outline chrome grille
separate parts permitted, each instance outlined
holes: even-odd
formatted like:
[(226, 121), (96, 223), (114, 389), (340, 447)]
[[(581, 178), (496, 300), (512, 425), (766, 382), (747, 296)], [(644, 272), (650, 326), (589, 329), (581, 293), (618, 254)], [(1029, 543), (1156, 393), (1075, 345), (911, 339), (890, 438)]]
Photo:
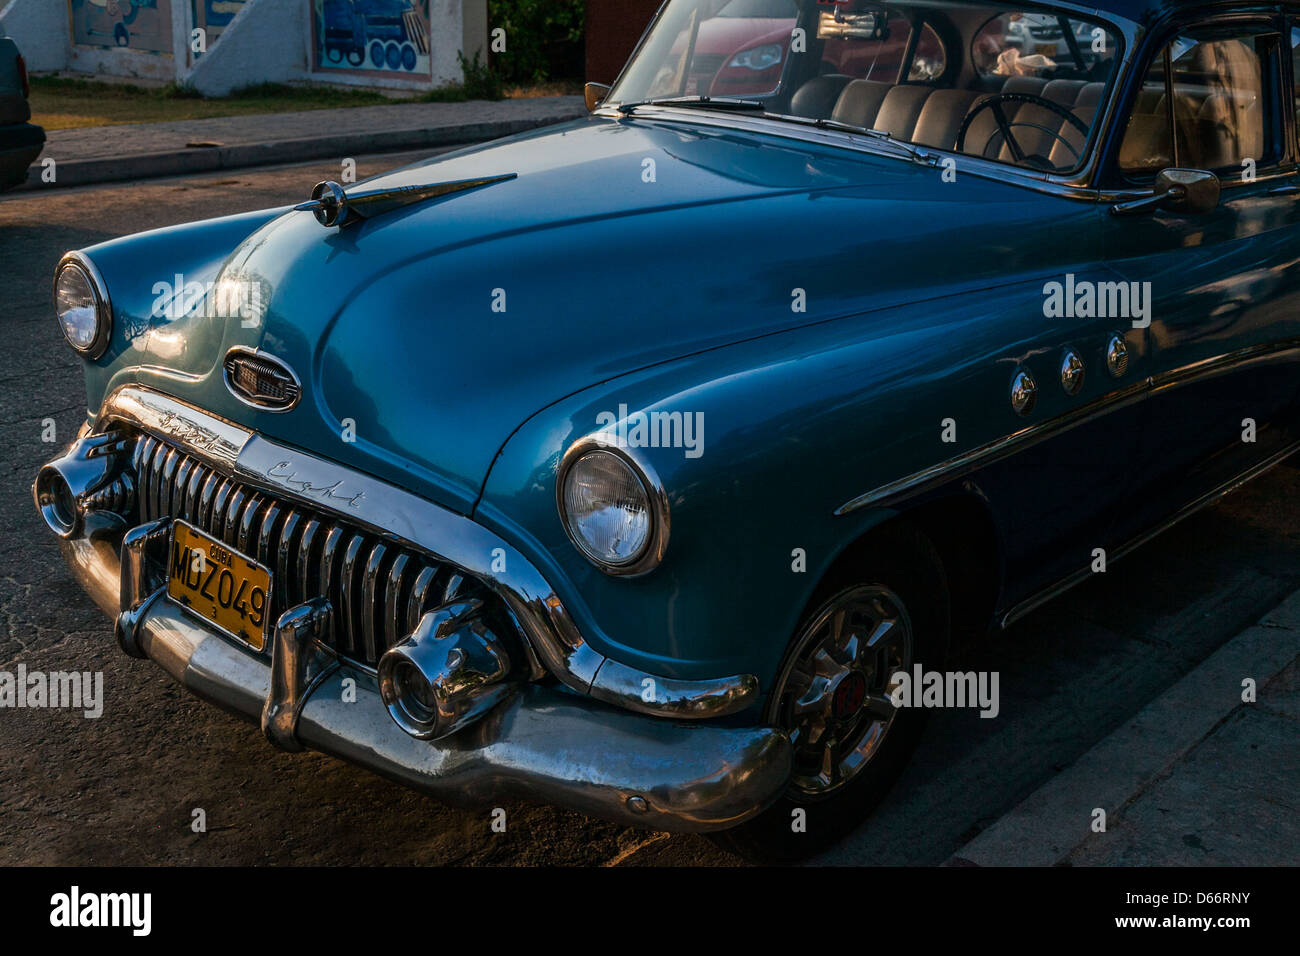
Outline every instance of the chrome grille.
[(725, 55), (707, 54), (696, 54), (692, 64), (692, 73), (698, 76), (707, 76), (711, 77), (721, 69), (725, 59)]
[(285, 501), (224, 476), (200, 460), (144, 432), (137, 439), (132, 458), (138, 487), (138, 523), (168, 517), (184, 520), (267, 567), (273, 573), (272, 621), (286, 610), (314, 597), (326, 596), (335, 610), (334, 639), (336, 651), (354, 662), (373, 669), (381, 655), (413, 631), (423, 613), (453, 599), (471, 595), (487, 597), (482, 583), (423, 553), (391, 542), (338, 518)]

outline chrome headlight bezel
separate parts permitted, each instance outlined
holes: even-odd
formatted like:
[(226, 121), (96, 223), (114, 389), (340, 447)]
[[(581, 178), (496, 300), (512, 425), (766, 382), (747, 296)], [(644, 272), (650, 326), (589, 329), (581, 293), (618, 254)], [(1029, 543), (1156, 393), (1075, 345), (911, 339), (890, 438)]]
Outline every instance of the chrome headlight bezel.
[[(65, 340), (78, 354), (89, 360), (97, 359), (106, 351), (112, 331), (112, 308), (107, 287), (100, 272), (91, 259), (82, 252), (69, 252), (62, 257), (55, 269), (51, 289), (56, 318)], [(62, 317), (59, 312), (58, 291), (60, 279), (68, 269), (76, 269), (86, 281), (94, 297), (97, 323), (94, 337), (88, 345), (80, 346), (69, 337)]]
[[(580, 554), (603, 572), (615, 576), (633, 577), (649, 573), (661, 563), (667, 551), (670, 527), (670, 508), (667, 494), (655, 470), (637, 449), (624, 447), (611, 436), (596, 433), (575, 441), (563, 455), (557, 473), (555, 493), (560, 520), (566, 534)], [(612, 455), (628, 467), (640, 482), (646, 496), (650, 527), (644, 544), (636, 555), (624, 562), (611, 563), (592, 551), (574, 528), (567, 512), (565, 500), (565, 487), (571, 470), (575, 463), (591, 452), (601, 452)]]

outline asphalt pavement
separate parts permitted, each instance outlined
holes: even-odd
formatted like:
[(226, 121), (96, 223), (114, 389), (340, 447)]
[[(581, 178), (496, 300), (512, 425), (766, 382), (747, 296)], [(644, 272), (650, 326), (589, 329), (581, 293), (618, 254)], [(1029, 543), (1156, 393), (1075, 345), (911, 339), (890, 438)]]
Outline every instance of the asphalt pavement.
[[(60, 253), (129, 232), (302, 200), (316, 181), (338, 177), (339, 159), (304, 165), (16, 194), (0, 199), (0, 288), (5, 289), (0, 356), (0, 495), (0, 669), (103, 671), (106, 701), (98, 720), (62, 709), (0, 710), (0, 864), (143, 864), (158, 863), (723, 865), (737, 862), (701, 837), (642, 833), (556, 809), (505, 802), (507, 832), (492, 831), (490, 809), (453, 810), (328, 757), (273, 752), (257, 730), (189, 697), (150, 663), (128, 659), (118, 651), (108, 623), (72, 581), (29, 498), (36, 469), (70, 439), (86, 413), (79, 364), (51, 318), (49, 278)], [(1201, 680), (1218, 653), (1261, 623), (1300, 586), (1300, 472), (1292, 461), (1249, 484), (1013, 626), (968, 649), (961, 668), (1000, 672), (1001, 714), (989, 721), (972, 711), (936, 711), (913, 763), (872, 820), (818, 863), (939, 865), (961, 854), (1099, 749), (1188, 679)], [(1134, 790), (1106, 841), (1084, 839), (1065, 848), (1058, 863), (1210, 862), (1201, 830), (1233, 815), (1233, 801), (1295, 802), (1295, 665), (1271, 676), (1267, 707), (1233, 709)], [(1216, 784), (1214, 768), (1266, 760), (1273, 771), (1257, 771), (1254, 789)], [(411, 162), (424, 152), (358, 158), (361, 177)], [(1269, 862), (1297, 862), (1296, 840), (1279, 839)], [(206, 833), (191, 828), (198, 809), (205, 811)], [(1216, 859), (1237, 862), (1230, 841)], [(56, 424), (55, 442), (45, 442), (48, 418)], [(1210, 807), (1195, 822), (1194, 801)]]

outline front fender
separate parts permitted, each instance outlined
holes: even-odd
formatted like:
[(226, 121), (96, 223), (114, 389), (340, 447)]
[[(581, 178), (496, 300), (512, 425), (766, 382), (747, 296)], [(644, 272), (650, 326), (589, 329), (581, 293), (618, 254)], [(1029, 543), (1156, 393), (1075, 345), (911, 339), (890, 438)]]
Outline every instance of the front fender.
[[(122, 237), (84, 249), (104, 277), (113, 309), (113, 327), (106, 354), (85, 366), (87, 406), (92, 416), (100, 408), (115, 374), (126, 367), (146, 365), (170, 369), (180, 376), (186, 374), (185, 356), (178, 356), (166, 341), (159, 341), (153, 334), (170, 320), (164, 312), (171, 298), (162, 289), (175, 291), (178, 280), (185, 287), (205, 287), (216, 279), (224, 263), (243, 240), (288, 210), (285, 206), (185, 224)], [(198, 328), (189, 328), (182, 344), (186, 356), (196, 357), (208, 368), (221, 359), (220, 328), (213, 323), (206, 338)]]
[[(752, 672), (768, 687), (793, 632), (819, 581), (843, 551), (870, 529), (897, 513), (889, 507), (869, 507), (836, 516), (836, 510), (854, 498), (1005, 433), (1016, 425), (1005, 401), (980, 405), (971, 395), (1004, 393), (1009, 324), (1024, 330), (1025, 317), (1041, 313), (1040, 282), (998, 290), (1010, 318), (992, 321), (980, 296), (949, 298), (871, 313), (713, 350), (596, 386), (548, 407), (512, 435), (491, 471), (475, 517), (520, 545), (548, 576), (588, 640), (605, 654), (647, 671), (688, 679)], [(702, 453), (690, 458), (682, 448), (640, 448), (666, 488), (671, 505), (671, 534), (663, 564), (642, 577), (611, 577), (590, 564), (568, 540), (555, 506), (556, 469), (564, 449), (625, 410), (698, 414), (703, 420)], [(941, 442), (942, 423), (956, 408), (963, 418), (959, 445)]]

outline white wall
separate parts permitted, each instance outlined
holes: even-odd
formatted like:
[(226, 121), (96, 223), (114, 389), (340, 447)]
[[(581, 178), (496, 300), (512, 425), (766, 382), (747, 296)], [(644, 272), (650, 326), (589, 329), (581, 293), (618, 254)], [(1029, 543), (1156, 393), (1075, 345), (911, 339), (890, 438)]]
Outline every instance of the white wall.
[(486, 0), (430, 0), (430, 55), (432, 79), (403, 74), (360, 74), (331, 70), (313, 71), (312, 15), (308, 0), (250, 0), (201, 57), (191, 64), (189, 40), (193, 17), (189, 0), (172, 0), (173, 56), (155, 55), (124, 49), (109, 49), (71, 44), (67, 0), (0, 0), (0, 30), (14, 38), (33, 71), (71, 70), (83, 73), (189, 82), (207, 96), (220, 96), (242, 86), (266, 82), (310, 82), (371, 88), (422, 89), (457, 82), (463, 77), (457, 54), (464, 44), (470, 55), (486, 41)]
[(206, 96), (222, 96), (239, 87), (266, 82), (286, 83), (307, 80), (311, 43), (311, 22), (307, 3), (278, 0), (254, 0), (243, 8), (223, 31), (218, 41), (210, 46), (184, 78)]
[(50, 71), (66, 69), (71, 47), (67, 5), (63, 3), (43, 2), (28, 0), (0, 0), (0, 32), (14, 38), (31, 71)]

